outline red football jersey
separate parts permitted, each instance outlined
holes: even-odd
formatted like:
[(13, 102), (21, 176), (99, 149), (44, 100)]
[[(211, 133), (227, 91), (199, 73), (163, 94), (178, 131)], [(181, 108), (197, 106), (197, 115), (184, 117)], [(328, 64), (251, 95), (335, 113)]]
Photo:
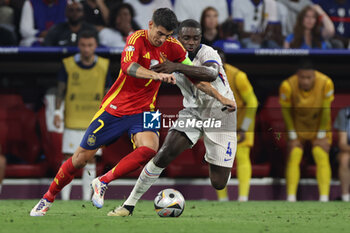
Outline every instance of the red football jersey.
[(152, 66), (162, 62), (160, 55), (161, 54), (171, 61), (176, 62), (181, 62), (186, 59), (186, 51), (179, 41), (173, 37), (169, 37), (162, 46), (156, 47), (151, 44), (148, 39), (148, 30), (139, 30), (129, 36), (125, 47), (122, 53), (121, 62), (121, 69), (117, 79), (102, 101), (101, 108), (103, 108), (110, 114), (120, 117), (126, 115), (131, 115), (140, 113), (146, 111), (153, 111), (155, 108), (155, 104), (157, 95), (161, 82), (150, 79), (136, 78), (128, 75), (126, 71), (129, 66), (133, 61), (148, 69)]

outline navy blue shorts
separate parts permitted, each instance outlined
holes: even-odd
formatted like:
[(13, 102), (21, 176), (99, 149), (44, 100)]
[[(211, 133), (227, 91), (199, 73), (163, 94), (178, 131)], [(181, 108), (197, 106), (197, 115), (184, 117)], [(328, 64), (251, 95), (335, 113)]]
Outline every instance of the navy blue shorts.
[(90, 124), (88, 128), (85, 133), (80, 145), (83, 149), (93, 150), (105, 145), (109, 145), (115, 141), (126, 132), (128, 132), (129, 137), (139, 132), (148, 131), (152, 131), (158, 134), (158, 129), (143, 129), (143, 113), (138, 114), (119, 117), (112, 115), (105, 111), (101, 115), (92, 122)]

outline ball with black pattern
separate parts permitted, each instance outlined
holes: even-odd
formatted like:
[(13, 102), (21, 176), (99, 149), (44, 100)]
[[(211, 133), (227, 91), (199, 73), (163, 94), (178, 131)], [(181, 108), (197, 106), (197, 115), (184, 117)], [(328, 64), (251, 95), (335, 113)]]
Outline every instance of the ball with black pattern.
[(185, 200), (182, 194), (178, 191), (174, 189), (167, 189), (160, 191), (157, 195), (154, 200), (154, 206), (157, 213), (160, 217), (178, 217), (183, 213), (185, 206)]

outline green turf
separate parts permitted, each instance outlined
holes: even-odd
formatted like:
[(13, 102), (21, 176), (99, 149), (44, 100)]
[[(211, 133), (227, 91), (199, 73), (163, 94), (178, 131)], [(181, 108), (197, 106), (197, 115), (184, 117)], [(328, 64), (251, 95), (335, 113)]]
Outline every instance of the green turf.
[(99, 210), (91, 206), (90, 202), (76, 201), (56, 201), (45, 217), (29, 217), (29, 211), (36, 204), (37, 200), (0, 200), (0, 232), (8, 233), (15, 232), (38, 233), (43, 232), (58, 233), (80, 233), (94, 232), (98, 233), (117, 232), (123, 232), (127, 233), (138, 232), (144, 233), (149, 232), (155, 233), (186, 232), (214, 232), (218, 233), (225, 232), (326, 232), (334, 233), (339, 232), (350, 232), (350, 204), (342, 202), (321, 203), (317, 202), (300, 202), (296, 203), (276, 202), (250, 202), (246, 203), (230, 202), (196, 201), (187, 201), (183, 215), (178, 218), (159, 218), (153, 208), (153, 201), (140, 201), (132, 217), (106, 217), (107, 212), (122, 201), (106, 201), (104, 208)]

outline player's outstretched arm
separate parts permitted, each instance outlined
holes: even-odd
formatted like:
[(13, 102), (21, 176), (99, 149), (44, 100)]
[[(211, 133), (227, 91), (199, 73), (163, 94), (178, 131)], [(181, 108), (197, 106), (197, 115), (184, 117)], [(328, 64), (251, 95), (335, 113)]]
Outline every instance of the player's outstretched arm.
[(194, 85), (200, 90), (216, 99), (226, 107), (229, 112), (235, 111), (236, 109), (236, 105), (235, 101), (227, 98), (221, 95), (210, 83), (201, 81), (195, 84)]
[(219, 65), (216, 63), (212, 62), (208, 62), (206, 63), (202, 66), (194, 66), (181, 63), (176, 63), (172, 62), (167, 59), (161, 54), (161, 56), (164, 61), (164, 62), (156, 65), (152, 67), (152, 71), (153, 70), (157, 72), (168, 73), (179, 72), (185, 74), (185, 75), (197, 80), (202, 81), (212, 82), (213, 81), (218, 77), (219, 73)]
[(133, 63), (131, 63), (129, 67), (127, 69), (127, 74), (133, 77), (140, 78), (148, 79), (159, 80), (168, 83), (175, 84), (176, 82), (176, 80), (173, 74), (162, 73), (158, 73), (154, 71), (150, 70), (149, 70), (145, 68), (139, 64), (135, 62)]

